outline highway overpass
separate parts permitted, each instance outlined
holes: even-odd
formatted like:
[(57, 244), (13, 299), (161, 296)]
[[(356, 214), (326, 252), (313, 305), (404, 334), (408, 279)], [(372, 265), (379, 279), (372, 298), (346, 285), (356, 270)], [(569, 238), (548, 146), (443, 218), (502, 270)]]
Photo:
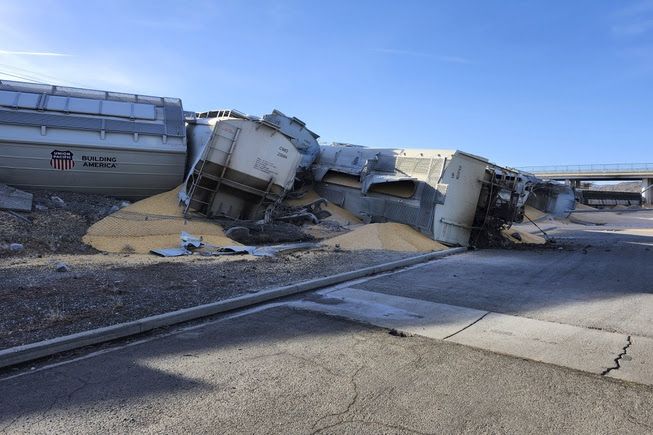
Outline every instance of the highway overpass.
[(519, 168), (520, 170), (531, 173), (539, 177), (556, 180), (567, 181), (574, 185), (579, 187), (582, 181), (598, 181), (613, 180), (617, 181), (630, 180), (641, 181), (643, 194), (648, 205), (653, 204), (653, 163), (622, 163), (618, 164), (567, 165), (547, 166), (532, 166)]

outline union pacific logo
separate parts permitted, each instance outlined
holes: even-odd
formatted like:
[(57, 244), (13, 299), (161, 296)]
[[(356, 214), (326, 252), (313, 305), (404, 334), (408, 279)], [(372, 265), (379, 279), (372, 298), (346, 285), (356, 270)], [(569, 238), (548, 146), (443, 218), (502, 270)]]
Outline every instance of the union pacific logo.
[(55, 169), (62, 170), (68, 170), (72, 169), (75, 165), (73, 158), (73, 154), (71, 151), (67, 151), (53, 150), (51, 154), (50, 166)]

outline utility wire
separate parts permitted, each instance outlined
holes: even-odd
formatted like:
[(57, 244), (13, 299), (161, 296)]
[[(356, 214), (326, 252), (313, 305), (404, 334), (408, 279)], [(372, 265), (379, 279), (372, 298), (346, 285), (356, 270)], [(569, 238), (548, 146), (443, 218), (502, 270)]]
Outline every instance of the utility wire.
[(67, 85), (80, 87), (84, 87), (86, 86), (67, 80), (61, 80), (60, 78), (50, 75), (18, 67), (12, 65), (4, 64), (0, 64), (0, 68), (2, 68), (8, 71), (11, 71), (11, 74), (17, 74), (22, 75), (25, 77), (30, 77), (40, 82), (44, 80), (48, 82), (56, 82), (61, 83)]
[(22, 80), (26, 80), (30, 82), (37, 83), (45, 83), (41, 81), (34, 78), (32, 78), (20, 75), (14, 74), (4, 71), (0, 70), (0, 75), (9, 76), (9, 77), (18, 78)]

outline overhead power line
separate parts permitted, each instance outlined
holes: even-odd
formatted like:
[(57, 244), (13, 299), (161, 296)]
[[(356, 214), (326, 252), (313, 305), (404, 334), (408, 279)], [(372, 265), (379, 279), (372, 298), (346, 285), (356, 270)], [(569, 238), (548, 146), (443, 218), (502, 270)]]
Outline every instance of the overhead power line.
[(18, 78), (22, 80), (26, 80), (30, 82), (37, 83), (43, 83), (45, 82), (36, 79), (20, 75), (14, 74), (4, 71), (0, 70), (0, 75), (9, 76), (9, 77)]

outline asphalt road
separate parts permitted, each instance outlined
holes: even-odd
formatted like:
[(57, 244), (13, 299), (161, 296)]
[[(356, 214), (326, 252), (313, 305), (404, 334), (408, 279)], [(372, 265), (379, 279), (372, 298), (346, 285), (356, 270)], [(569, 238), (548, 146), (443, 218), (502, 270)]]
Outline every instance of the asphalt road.
[(415, 433), (617, 433), (643, 433), (653, 431), (653, 389), (647, 387), (426, 338), (393, 336), (384, 330), (314, 313), (278, 307), (245, 316), (218, 322), (132, 346), (0, 382), (0, 430), (7, 433)]
[(528, 251), (512, 250), (487, 250), (457, 255), (421, 268), (417, 271), (408, 271), (372, 280), (355, 287), (360, 289), (442, 303), (615, 332), (653, 337), (653, 231), (649, 237), (612, 232), (601, 233), (580, 231), (576, 228), (552, 233), (569, 240), (577, 241), (575, 245), (557, 249)]
[[(653, 239), (646, 231), (634, 235), (614, 228), (586, 228), (571, 226), (556, 230), (558, 238), (576, 242), (560, 250), (524, 251), (479, 251), (443, 259), (421, 267), (315, 293), (132, 344), (117, 346), (101, 353), (0, 379), (0, 432), (13, 433), (190, 433), (533, 433), (653, 433), (653, 387), (645, 384), (653, 364), (645, 344), (653, 337), (651, 271)], [(389, 334), (386, 328), (396, 323), (409, 332), (407, 337)], [(615, 380), (621, 372), (642, 382)], [(620, 363), (603, 376), (600, 372), (618, 359)]]

